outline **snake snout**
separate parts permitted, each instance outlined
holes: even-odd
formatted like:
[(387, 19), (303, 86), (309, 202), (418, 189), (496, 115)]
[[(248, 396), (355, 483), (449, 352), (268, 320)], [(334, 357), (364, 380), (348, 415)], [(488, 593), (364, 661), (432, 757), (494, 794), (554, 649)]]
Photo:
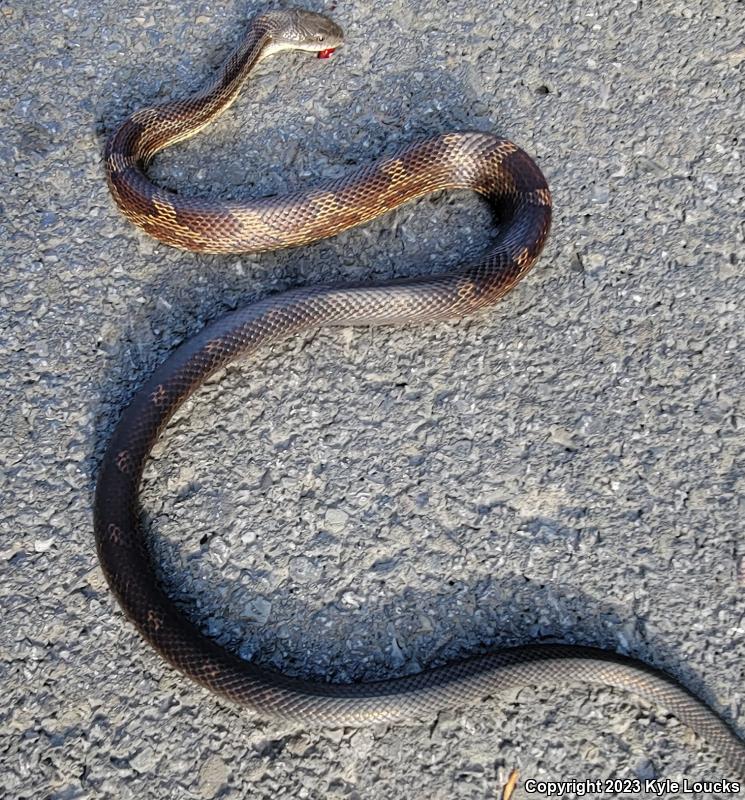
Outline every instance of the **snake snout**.
[(291, 23), (282, 30), (278, 31), (275, 38), (283, 38), (288, 46), (310, 52), (320, 52), (333, 50), (342, 45), (344, 38), (343, 30), (327, 16), (304, 9), (294, 8), (287, 13)]

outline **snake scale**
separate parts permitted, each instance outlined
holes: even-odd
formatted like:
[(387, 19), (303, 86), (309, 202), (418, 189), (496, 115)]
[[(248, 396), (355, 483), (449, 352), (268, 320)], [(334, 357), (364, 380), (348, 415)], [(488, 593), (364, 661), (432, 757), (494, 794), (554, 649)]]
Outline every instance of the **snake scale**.
[(483, 132), (448, 133), (415, 142), (391, 156), (336, 179), (286, 195), (228, 202), (178, 196), (153, 184), (145, 173), (150, 160), (164, 147), (192, 136), (231, 104), (254, 67), (267, 55), (292, 48), (326, 55), (342, 43), (342, 30), (327, 17), (298, 8), (262, 13), (252, 20), (247, 35), (205, 90), (186, 98), (135, 112), (106, 143), (105, 164), (110, 189), (121, 211), (134, 223), (163, 242), (192, 251), (222, 253), (271, 250), (315, 241), (369, 220), (416, 197), (441, 189), (470, 189), (485, 197), (501, 223), (493, 246), (483, 259), (449, 274), (392, 281), (384, 285), (314, 286), (290, 290), (230, 313), (179, 347), (140, 389), (120, 419), (103, 459), (95, 495), (95, 530), (100, 563), (116, 598), (144, 637), (176, 668), (213, 691), (264, 716), (274, 716), (314, 725), (356, 725), (372, 722), (430, 718), (445, 707), (468, 705), (518, 687), (584, 684), (617, 687), (668, 710), (704, 739), (738, 775), (745, 777), (745, 745), (713, 711), (669, 675), (611, 651), (563, 644), (535, 644), (500, 650), (397, 679), (344, 685), (301, 680), (244, 661), (206, 637), (175, 606), (158, 584), (147, 542), (138, 522), (138, 494), (143, 468), (151, 448), (173, 413), (209, 376), (233, 360), (289, 334), (324, 325), (372, 325), (427, 322), (461, 317), (495, 303), (527, 273), (545, 244), (551, 221), (551, 195), (541, 171), (524, 151), (505, 139)]

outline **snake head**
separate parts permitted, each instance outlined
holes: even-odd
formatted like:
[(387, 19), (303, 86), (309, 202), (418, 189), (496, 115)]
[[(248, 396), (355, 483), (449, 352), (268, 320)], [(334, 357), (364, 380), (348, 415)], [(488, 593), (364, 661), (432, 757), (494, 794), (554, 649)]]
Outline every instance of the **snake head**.
[(321, 14), (298, 8), (292, 8), (282, 11), (270, 12), (266, 15), (271, 21), (271, 38), (274, 50), (297, 49), (309, 52), (323, 53), (333, 50), (342, 45), (344, 36), (342, 29), (329, 18)]

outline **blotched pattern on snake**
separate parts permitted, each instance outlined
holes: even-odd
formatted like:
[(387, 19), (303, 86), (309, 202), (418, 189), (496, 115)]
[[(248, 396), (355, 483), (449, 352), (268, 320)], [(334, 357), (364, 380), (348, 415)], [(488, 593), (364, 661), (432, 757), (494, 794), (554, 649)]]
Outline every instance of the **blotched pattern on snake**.
[(484, 132), (447, 133), (413, 143), (398, 152), (346, 175), (284, 196), (223, 202), (180, 196), (157, 187), (145, 174), (149, 162), (158, 151), (199, 131), (232, 103), (252, 69), (267, 55), (293, 48), (324, 54), (342, 44), (342, 30), (325, 16), (297, 9), (263, 13), (253, 20), (245, 39), (206, 88), (195, 95), (136, 112), (111, 136), (104, 153), (111, 194), (127, 218), (161, 241), (188, 250), (221, 253), (270, 250), (313, 242), (374, 218), (414, 198), (441, 189), (471, 189), (485, 198), (499, 219), (499, 232), (484, 259), (447, 274), (393, 281), (386, 284), (298, 288), (242, 308), (217, 321), (177, 349), (138, 392), (120, 420), (103, 460), (95, 497), (95, 528), (100, 562), (115, 596), (146, 639), (174, 666), (209, 689), (262, 714), (294, 719), (309, 724), (340, 725), (431, 717), (446, 706), (464, 706), (520, 686), (586, 684), (618, 687), (669, 710), (706, 740), (734, 771), (745, 777), (745, 745), (716, 714), (671, 677), (640, 662), (607, 651), (571, 645), (536, 644), (502, 650), (398, 679), (348, 685), (315, 683), (282, 675), (242, 660), (199, 633), (158, 586), (146, 542), (138, 523), (138, 492), (144, 464), (157, 437), (178, 407), (216, 370), (280, 337), (317, 326), (427, 322), (461, 317), (495, 303), (528, 272), (543, 248), (551, 223), (551, 195), (541, 171), (522, 149), (506, 140)]

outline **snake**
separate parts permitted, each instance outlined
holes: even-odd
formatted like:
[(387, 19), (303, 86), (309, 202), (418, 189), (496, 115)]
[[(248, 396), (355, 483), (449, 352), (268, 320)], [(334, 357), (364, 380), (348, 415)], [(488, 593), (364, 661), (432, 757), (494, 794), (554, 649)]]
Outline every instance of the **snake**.
[(161, 242), (189, 251), (212, 253), (260, 252), (310, 243), (359, 225), (418, 197), (440, 190), (467, 189), (479, 194), (495, 213), (496, 232), (485, 256), (448, 273), (395, 279), (381, 284), (302, 286), (260, 299), (213, 322), (177, 348), (134, 395), (111, 435), (100, 468), (94, 498), (94, 522), (98, 559), (113, 594), (143, 637), (177, 670), (217, 694), (264, 717), (334, 727), (431, 719), (446, 708), (470, 706), (524, 687), (564, 688), (568, 685), (610, 687), (633, 694), (644, 703), (664, 708), (691, 729), (739, 776), (745, 779), (745, 743), (717, 713), (668, 673), (615, 651), (575, 644), (535, 642), (499, 649), (401, 677), (351, 683), (306, 680), (245, 660), (205, 635), (175, 604), (158, 581), (150, 543), (139, 522), (139, 487), (149, 453), (173, 414), (210, 376), (231, 362), (284, 337), (321, 326), (408, 324), (457, 319), (493, 305), (525, 276), (541, 252), (551, 227), (552, 199), (545, 177), (531, 157), (513, 142), (484, 131), (447, 132), (421, 139), (345, 175), (279, 195), (228, 201), (182, 195), (157, 186), (146, 174), (155, 153), (198, 132), (233, 104), (247, 78), (265, 57), (296, 49), (326, 57), (343, 43), (343, 30), (327, 16), (297, 8), (258, 12), (237, 48), (226, 59), (213, 80), (195, 94), (134, 112), (108, 137), (103, 157), (109, 188), (118, 207), (128, 219)]

